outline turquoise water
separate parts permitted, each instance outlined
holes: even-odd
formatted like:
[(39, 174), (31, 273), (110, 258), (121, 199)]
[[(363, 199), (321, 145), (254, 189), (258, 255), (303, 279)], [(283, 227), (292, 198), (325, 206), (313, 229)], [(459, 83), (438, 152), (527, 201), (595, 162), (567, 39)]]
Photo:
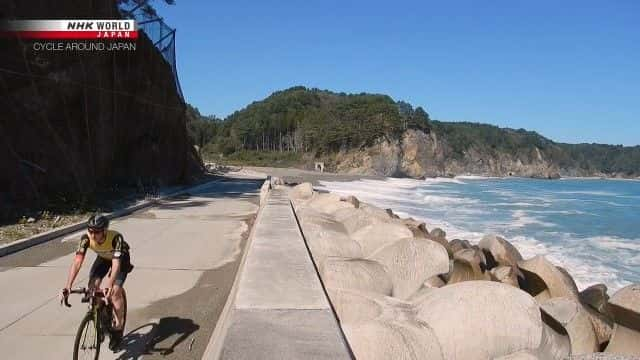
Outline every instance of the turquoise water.
[(446, 231), (449, 239), (458, 238), (478, 242), (484, 234), (493, 233), (501, 235), (513, 243), (526, 258), (537, 255), (544, 255), (553, 262), (568, 269), (581, 289), (595, 283), (605, 283), (612, 291), (633, 282), (640, 282), (640, 181), (575, 179), (564, 179), (555, 181), (512, 178), (500, 179), (469, 177), (461, 177), (453, 179), (429, 179), (424, 181), (407, 179), (365, 180), (350, 182), (321, 182), (321, 188), (342, 194), (351, 194), (366, 202), (385, 208), (391, 208), (401, 216), (409, 216), (425, 221), (429, 229), (440, 227)]

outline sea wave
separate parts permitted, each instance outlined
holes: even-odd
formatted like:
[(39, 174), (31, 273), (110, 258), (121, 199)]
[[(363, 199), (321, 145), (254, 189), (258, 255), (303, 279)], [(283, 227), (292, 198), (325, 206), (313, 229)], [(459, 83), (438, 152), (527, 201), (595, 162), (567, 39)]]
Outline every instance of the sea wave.
[(505, 197), (513, 197), (517, 195), (513, 192), (513, 191), (497, 189), (493, 189), (491, 190), (483, 190), (483, 192), (487, 193), (496, 194)]
[(421, 181), (425, 184), (434, 184), (445, 183), (466, 184), (466, 183), (462, 181), (457, 178), (448, 178), (439, 177), (435, 178), (427, 178)]
[[(406, 178), (388, 178), (383, 181), (387, 183), (388, 184), (392, 184), (395, 186), (399, 186), (407, 188), (413, 188), (422, 185), (422, 181), (421, 180)], [(364, 180), (366, 181), (370, 181), (374, 183), (378, 183), (380, 181), (374, 180)]]
[(571, 198), (558, 198), (554, 200), (556, 201), (571, 202), (579, 202), (596, 203), (608, 205), (618, 207), (631, 207), (634, 205), (626, 204), (622, 204), (618, 202), (602, 200), (587, 199)]
[[(567, 269), (574, 279), (579, 289), (582, 290), (594, 284), (603, 283), (607, 285), (612, 292), (629, 284), (630, 282), (622, 279), (622, 275), (610, 264), (591, 259), (585, 259), (574, 255), (574, 253), (583, 253), (585, 245), (581, 245), (582, 241), (578, 241), (573, 234), (559, 233), (557, 237), (563, 239), (561, 243), (551, 244), (540, 240), (532, 236), (519, 235), (509, 237), (506, 233), (492, 232), (497, 235), (507, 239), (514, 245), (525, 259), (531, 258), (539, 255), (544, 256), (553, 263)], [(421, 221), (425, 221), (429, 229), (437, 227), (443, 229), (447, 234), (447, 239), (465, 239), (476, 245), (487, 233), (470, 231), (441, 219), (424, 218), (412, 213), (406, 213), (407, 216), (411, 216)]]
[(559, 194), (575, 194), (582, 195), (601, 196), (619, 196), (624, 194), (622, 194), (606, 191), (558, 191), (552, 193)]
[[(636, 196), (635, 190), (603, 191), (597, 189), (580, 191), (553, 191), (556, 182), (544, 187), (536, 183), (529, 184), (519, 181), (513, 184), (513, 188), (504, 188), (511, 185), (507, 182), (496, 189), (496, 183), (480, 181), (465, 183), (457, 179), (437, 178), (424, 180), (400, 179), (374, 180), (363, 180), (352, 182), (320, 182), (322, 188), (336, 193), (354, 195), (362, 201), (384, 208), (392, 208), (396, 214), (425, 222), (430, 230), (436, 227), (446, 230), (448, 239), (465, 239), (477, 244), (486, 233), (495, 233), (511, 241), (526, 259), (541, 254), (558, 266), (566, 268), (572, 275), (580, 289), (596, 283), (604, 283), (613, 291), (630, 283), (640, 281), (640, 238), (630, 238), (593, 234), (582, 226), (574, 227), (585, 222), (579, 217), (572, 217), (574, 226), (564, 215), (579, 215), (600, 216), (607, 222), (607, 206), (634, 206), (611, 201), (620, 198), (620, 194)], [(576, 198), (567, 199), (562, 196), (569, 192), (574, 192)], [(576, 231), (583, 235), (567, 232)]]
[(523, 210), (515, 210), (512, 214), (512, 220), (514, 221), (510, 222), (511, 227), (517, 228), (521, 228), (530, 225), (539, 225), (545, 227), (552, 227), (556, 226), (556, 224), (543, 221), (534, 216), (531, 216), (527, 211)]
[(591, 242), (595, 246), (605, 249), (612, 250), (629, 250), (636, 251), (640, 256), (640, 239), (631, 239), (621, 238), (613, 236), (593, 236), (584, 240)]
[(502, 203), (495, 203), (490, 205), (495, 206), (506, 207), (510, 206), (529, 207), (547, 207), (551, 205), (547, 203), (539, 203), (537, 204), (525, 202), (504, 202)]
[(549, 215), (547, 214), (568, 215), (591, 215), (595, 216), (595, 214), (592, 214), (584, 211), (576, 210), (527, 210), (531, 213)]
[[(631, 283), (623, 279), (623, 274), (610, 263), (602, 261), (589, 255), (593, 250), (576, 238), (571, 234), (566, 233), (559, 236), (563, 241), (556, 243), (543, 242), (535, 237), (520, 235), (507, 238), (519, 251), (525, 259), (540, 255), (543, 256), (556, 265), (565, 268), (571, 275), (579, 289), (582, 290), (590, 286), (599, 283), (605, 283), (612, 292)], [(575, 255), (582, 254), (587, 256)]]
[(459, 176), (455, 176), (454, 179), (467, 180), (482, 180), (499, 179), (503, 179), (503, 177), (491, 177), (487, 176), (471, 175), (457, 175)]
[(446, 196), (427, 195), (422, 198), (426, 205), (435, 205), (458, 204), (474, 204), (479, 203), (479, 200), (467, 198), (454, 197)]

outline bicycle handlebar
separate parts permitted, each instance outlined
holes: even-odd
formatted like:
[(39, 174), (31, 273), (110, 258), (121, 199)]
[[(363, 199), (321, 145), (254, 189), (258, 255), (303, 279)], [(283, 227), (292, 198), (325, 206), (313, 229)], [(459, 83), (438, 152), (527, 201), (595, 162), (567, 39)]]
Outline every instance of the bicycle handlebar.
[[(93, 293), (93, 297), (94, 296), (104, 297), (104, 293), (103, 291), (99, 289), (95, 289), (92, 291), (89, 289), (82, 287), (83, 288), (70, 289), (69, 294), (79, 294), (88, 295), (92, 293)], [(68, 296), (66, 296), (63, 301), (65, 306), (67, 307), (71, 307), (72, 306), (68, 301)]]

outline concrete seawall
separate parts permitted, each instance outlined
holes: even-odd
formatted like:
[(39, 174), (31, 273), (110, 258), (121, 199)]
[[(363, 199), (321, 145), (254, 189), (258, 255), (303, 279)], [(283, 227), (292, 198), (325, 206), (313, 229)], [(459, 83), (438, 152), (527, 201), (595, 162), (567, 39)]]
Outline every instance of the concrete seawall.
[(241, 267), (235, 295), (231, 294), (228, 303), (228, 313), (215, 333), (204, 359), (352, 359), (351, 354), (323, 289), (299, 228), (288, 196), (289, 188), (277, 185), (264, 199), (264, 204), (255, 223), (246, 257)]

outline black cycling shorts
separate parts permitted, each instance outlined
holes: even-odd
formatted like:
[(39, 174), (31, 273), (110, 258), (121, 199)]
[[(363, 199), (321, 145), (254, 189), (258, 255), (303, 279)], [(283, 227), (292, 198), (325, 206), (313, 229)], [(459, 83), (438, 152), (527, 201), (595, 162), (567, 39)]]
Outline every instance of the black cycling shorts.
[[(104, 278), (109, 272), (111, 268), (112, 262), (111, 260), (105, 259), (99, 256), (97, 256), (91, 268), (90, 273), (90, 280), (96, 278)], [(120, 257), (121, 263), (120, 270), (113, 285), (116, 285), (122, 287), (126, 279), (128, 274), (132, 268), (130, 261), (129, 255), (125, 253)]]

